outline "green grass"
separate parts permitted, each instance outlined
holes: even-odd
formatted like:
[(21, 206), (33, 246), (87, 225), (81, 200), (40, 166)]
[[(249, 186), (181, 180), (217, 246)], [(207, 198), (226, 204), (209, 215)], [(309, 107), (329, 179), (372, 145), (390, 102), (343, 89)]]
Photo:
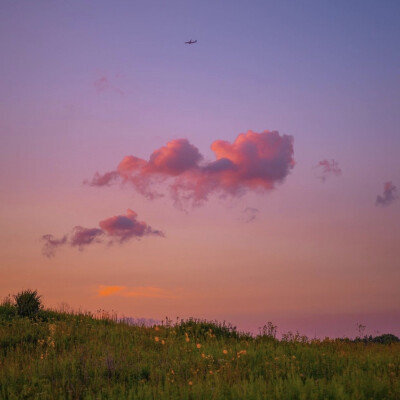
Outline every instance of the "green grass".
[(386, 344), (345, 340), (307, 340), (303, 337), (288, 335), (281, 342), (267, 335), (255, 338), (237, 332), (233, 327), (198, 321), (186, 321), (177, 326), (142, 327), (130, 326), (107, 319), (97, 319), (87, 314), (71, 314), (42, 310), (34, 320), (15, 315), (12, 305), (3, 304), (0, 308), (0, 399), (14, 400), (29, 399), (206, 399), (297, 399), (301, 400), (324, 399), (356, 400), (361, 399), (400, 399), (400, 343)]

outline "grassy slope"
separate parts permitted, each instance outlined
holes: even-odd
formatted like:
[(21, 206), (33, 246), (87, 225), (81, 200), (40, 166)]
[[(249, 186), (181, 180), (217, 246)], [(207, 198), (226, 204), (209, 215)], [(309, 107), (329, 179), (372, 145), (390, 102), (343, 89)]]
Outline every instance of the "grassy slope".
[(313, 341), (303, 342), (290, 337), (285, 341), (278, 341), (268, 337), (254, 339), (245, 335), (232, 334), (226, 329), (208, 331), (210, 326), (199, 324), (189, 324), (178, 327), (160, 327), (156, 328), (134, 327), (108, 320), (98, 320), (87, 316), (48, 312), (44, 314), (46, 321), (34, 321), (17, 317), (7, 318), (5, 310), (0, 308), (0, 399), (236, 399), (374, 399), (400, 399), (400, 344), (385, 345), (356, 343), (337, 340)]

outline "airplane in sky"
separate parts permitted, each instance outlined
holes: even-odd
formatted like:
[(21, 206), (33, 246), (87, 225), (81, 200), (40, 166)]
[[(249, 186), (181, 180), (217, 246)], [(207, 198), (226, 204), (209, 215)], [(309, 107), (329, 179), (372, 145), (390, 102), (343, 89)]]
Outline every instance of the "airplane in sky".
[(192, 39), (190, 39), (190, 40), (185, 42), (185, 44), (189, 44), (189, 45), (197, 43), (197, 40), (192, 41)]

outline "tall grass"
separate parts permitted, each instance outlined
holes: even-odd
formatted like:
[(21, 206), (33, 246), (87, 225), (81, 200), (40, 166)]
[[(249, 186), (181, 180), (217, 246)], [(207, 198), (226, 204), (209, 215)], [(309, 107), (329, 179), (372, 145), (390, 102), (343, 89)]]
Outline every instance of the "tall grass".
[(129, 325), (103, 316), (98, 319), (91, 315), (41, 310), (40, 316), (32, 320), (11, 314), (12, 304), (0, 306), (0, 400), (35, 399), (226, 399), (297, 399), (301, 400), (326, 399), (356, 400), (360, 399), (400, 399), (400, 343), (385, 344), (337, 339), (311, 340), (295, 335), (289, 335), (278, 341), (270, 328), (257, 337), (239, 333), (234, 327), (214, 322), (191, 320), (151, 327)]

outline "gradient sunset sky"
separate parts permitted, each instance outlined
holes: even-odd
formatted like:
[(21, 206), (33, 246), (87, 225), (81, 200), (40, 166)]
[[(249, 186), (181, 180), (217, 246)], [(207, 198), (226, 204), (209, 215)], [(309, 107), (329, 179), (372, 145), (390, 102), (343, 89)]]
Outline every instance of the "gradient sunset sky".
[[(116, 310), (121, 315), (158, 319), (190, 316), (230, 321), (241, 329), (254, 331), (268, 321), (273, 321), (281, 331), (294, 330), (313, 336), (356, 335), (356, 323), (366, 324), (368, 333), (400, 333), (400, 171), (400, 1), (16, 1), (0, 1), (0, 221), (0, 298), (25, 288), (37, 288), (48, 307), (67, 302), (72, 308)], [(198, 39), (195, 45), (184, 45), (188, 39)], [(178, 204), (170, 189), (184, 201)], [(264, 151), (254, 156), (248, 148)]]

